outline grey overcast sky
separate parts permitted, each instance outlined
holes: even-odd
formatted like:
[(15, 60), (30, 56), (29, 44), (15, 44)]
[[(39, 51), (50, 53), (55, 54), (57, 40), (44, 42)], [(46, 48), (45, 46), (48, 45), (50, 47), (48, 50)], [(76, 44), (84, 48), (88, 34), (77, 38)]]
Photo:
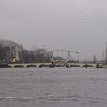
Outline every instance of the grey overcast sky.
[(107, 0), (0, 0), (0, 38), (4, 39), (8, 39), (22, 44), (26, 49), (31, 49), (33, 44), (35, 44), (39, 47), (41, 47), (44, 45), (49, 48), (56, 49), (70, 49), (75, 50), (80, 52), (79, 56), (81, 60), (82, 59), (92, 59), (94, 54), (96, 54), (97, 58), (100, 59), (102, 58), (102, 50), (106, 51), (105, 50), (105, 47), (107, 39)]

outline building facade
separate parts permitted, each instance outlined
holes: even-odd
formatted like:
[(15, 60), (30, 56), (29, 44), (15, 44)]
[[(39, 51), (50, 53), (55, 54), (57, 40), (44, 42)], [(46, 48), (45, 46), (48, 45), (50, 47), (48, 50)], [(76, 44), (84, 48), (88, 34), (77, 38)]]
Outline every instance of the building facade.
[(9, 40), (0, 40), (0, 63), (16, 63), (21, 62), (22, 58), (22, 52), (23, 48), (22, 45), (21, 45)]

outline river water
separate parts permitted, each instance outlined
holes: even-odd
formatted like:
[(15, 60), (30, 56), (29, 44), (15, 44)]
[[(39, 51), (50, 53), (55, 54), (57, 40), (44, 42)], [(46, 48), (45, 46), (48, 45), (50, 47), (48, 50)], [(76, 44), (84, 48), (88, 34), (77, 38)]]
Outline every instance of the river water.
[(0, 107), (107, 107), (107, 71), (106, 69), (86, 68), (0, 68)]

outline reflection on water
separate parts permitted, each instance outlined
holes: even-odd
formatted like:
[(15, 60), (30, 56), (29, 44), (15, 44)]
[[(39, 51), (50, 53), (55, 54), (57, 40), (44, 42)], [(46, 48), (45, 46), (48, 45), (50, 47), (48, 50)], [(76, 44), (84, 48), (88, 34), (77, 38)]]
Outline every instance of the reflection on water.
[(106, 69), (84, 68), (69, 68), (71, 69), (63, 68), (24, 68), (18, 69), (20, 68), (14, 69), (11, 68), (7, 69), (0, 69), (0, 102), (1, 106), (0, 107), (46, 107), (66, 107), (64, 106), (71, 107), (102, 107), (100, 106), (105, 107), (107, 106), (107, 73)]

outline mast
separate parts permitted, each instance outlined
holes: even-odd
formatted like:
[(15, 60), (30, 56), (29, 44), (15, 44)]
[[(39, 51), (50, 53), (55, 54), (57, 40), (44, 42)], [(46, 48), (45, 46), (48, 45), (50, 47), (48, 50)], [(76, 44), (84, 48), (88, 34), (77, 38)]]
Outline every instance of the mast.
[(107, 64), (107, 41), (106, 43), (106, 66)]

